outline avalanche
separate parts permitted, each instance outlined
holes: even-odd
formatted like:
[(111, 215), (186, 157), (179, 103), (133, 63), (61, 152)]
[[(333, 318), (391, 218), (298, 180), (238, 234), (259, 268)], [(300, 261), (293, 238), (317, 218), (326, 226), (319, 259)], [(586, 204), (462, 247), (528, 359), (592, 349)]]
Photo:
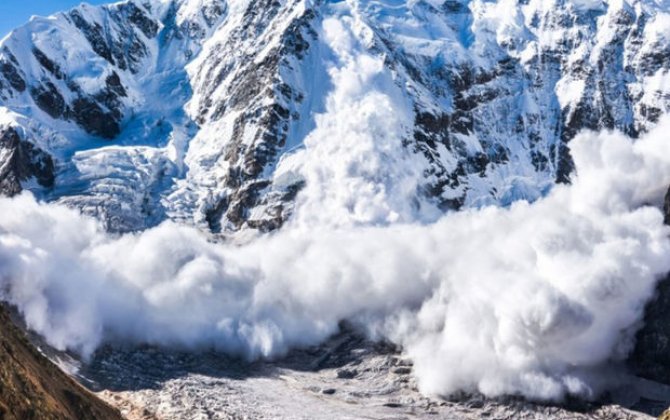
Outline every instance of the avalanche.
[[(19, 308), (29, 325), (56, 347), (89, 355), (105, 342), (215, 349), (251, 358), (280, 356), (290, 349), (324, 341), (345, 319), (399, 344), (414, 361), (418, 383), (428, 395), (474, 389), (487, 395), (515, 394), (556, 401), (568, 395), (591, 397), (603, 391), (608, 364), (625, 358), (657, 279), (670, 270), (668, 231), (658, 208), (670, 181), (670, 152), (660, 117), (668, 108), (666, 75), (668, 40), (663, 34), (668, 7), (656, 2), (583, 2), (531, 0), (527, 2), (343, 1), (125, 1), (102, 7), (83, 6), (49, 18), (37, 18), (0, 41), (0, 134), (17, 133), (20, 141), (0, 143), (0, 184), (33, 192), (0, 200), (0, 297)], [(52, 158), (55, 186), (39, 181), (37, 171), (49, 171)], [(619, 129), (579, 134), (581, 129)]]

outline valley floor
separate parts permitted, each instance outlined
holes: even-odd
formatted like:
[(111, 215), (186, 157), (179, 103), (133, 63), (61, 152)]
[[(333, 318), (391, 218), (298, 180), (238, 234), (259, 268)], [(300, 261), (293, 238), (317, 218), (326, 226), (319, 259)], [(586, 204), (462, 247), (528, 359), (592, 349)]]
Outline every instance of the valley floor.
[(369, 342), (350, 330), (316, 348), (294, 351), (281, 361), (248, 363), (213, 353), (194, 354), (162, 351), (149, 347), (138, 349), (102, 349), (91, 362), (80, 369), (80, 375), (104, 400), (120, 409), (128, 419), (439, 419), (651, 419), (660, 414), (670, 403), (670, 387), (638, 379), (632, 385), (622, 389), (614, 399), (629, 408), (617, 404), (589, 405), (575, 402), (562, 407), (533, 404), (517, 398), (490, 400), (478, 396), (464, 395), (445, 400), (426, 398), (417, 391), (410, 362), (402, 358), (392, 345)]

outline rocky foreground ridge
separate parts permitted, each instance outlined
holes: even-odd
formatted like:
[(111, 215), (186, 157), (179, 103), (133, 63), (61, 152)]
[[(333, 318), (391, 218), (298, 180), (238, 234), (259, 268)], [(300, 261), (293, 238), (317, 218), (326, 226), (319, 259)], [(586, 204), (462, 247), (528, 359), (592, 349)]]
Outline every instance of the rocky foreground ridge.
[(38, 352), (25, 336), (24, 332), (15, 326), (4, 308), (0, 306), (0, 418), (7, 420), (34, 420), (86, 419), (117, 420), (122, 418), (119, 412), (102, 402), (54, 365), (43, 355)]

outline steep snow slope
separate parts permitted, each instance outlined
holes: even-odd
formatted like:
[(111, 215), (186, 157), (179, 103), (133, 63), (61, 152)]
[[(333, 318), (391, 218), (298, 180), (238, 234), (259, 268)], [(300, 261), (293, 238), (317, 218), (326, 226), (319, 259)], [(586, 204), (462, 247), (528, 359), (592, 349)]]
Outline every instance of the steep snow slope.
[[(454, 208), (537, 199), (557, 180), (565, 180), (572, 167), (565, 145), (581, 128), (614, 128), (635, 136), (651, 127), (669, 107), (670, 17), (667, 3), (647, 1), (505, 0), (496, 2), (447, 0), (375, 1), (260, 0), (132, 0), (101, 7), (83, 6), (49, 18), (37, 18), (6, 37), (0, 45), (0, 124), (3, 133), (16, 132), (19, 139), (2, 141), (2, 191), (12, 194), (27, 187), (46, 199), (66, 203), (103, 218), (113, 230), (139, 230), (169, 217), (220, 232), (248, 227), (269, 231), (282, 225), (292, 213), (296, 198), (306, 203), (299, 222), (347, 225), (435, 219), (440, 212)], [(318, 217), (320, 205), (339, 208), (338, 217)], [(306, 173), (317, 175), (323, 182), (305, 186)], [(359, 202), (350, 202), (351, 191), (364, 192)]]

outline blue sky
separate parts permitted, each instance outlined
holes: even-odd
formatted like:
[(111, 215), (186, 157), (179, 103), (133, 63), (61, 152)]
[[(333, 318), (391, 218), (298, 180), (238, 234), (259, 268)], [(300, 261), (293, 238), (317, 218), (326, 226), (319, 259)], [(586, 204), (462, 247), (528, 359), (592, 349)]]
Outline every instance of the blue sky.
[[(46, 16), (58, 11), (65, 10), (81, 3), (83, 0), (0, 0), (0, 38), (5, 36), (12, 29), (28, 21), (31, 15), (39, 15)], [(99, 4), (113, 1), (111, 0), (87, 0), (86, 2), (92, 4)]]

